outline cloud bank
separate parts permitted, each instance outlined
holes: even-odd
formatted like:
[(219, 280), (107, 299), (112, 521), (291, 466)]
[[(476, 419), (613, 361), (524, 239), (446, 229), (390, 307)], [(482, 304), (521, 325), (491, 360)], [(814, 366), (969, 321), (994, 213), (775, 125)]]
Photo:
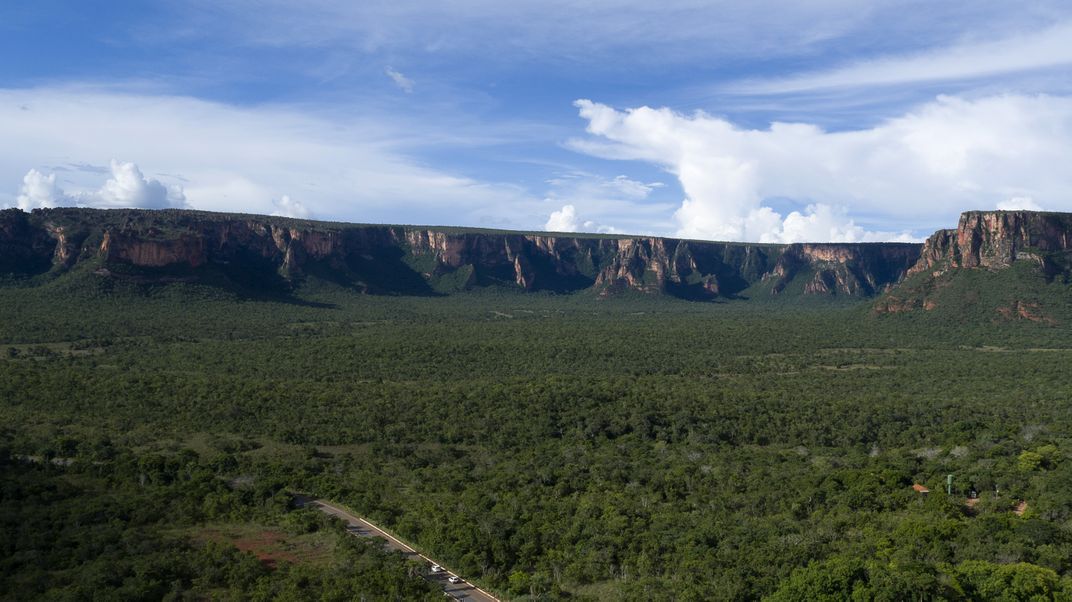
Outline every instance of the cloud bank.
[[(623, 111), (584, 99), (575, 103), (591, 137), (570, 142), (571, 148), (603, 158), (644, 161), (660, 166), (678, 178), (686, 196), (674, 215), (680, 236), (711, 239), (786, 242), (806, 240), (855, 241), (905, 239), (906, 233), (871, 231), (856, 224), (850, 213), (888, 222), (946, 222), (962, 210), (988, 207), (1017, 198), (1029, 198), (1037, 206), (1072, 208), (1072, 172), (1053, 167), (1072, 163), (1072, 99), (1063, 97), (1004, 95), (973, 99), (943, 96), (906, 114), (867, 129), (832, 132), (804, 123), (774, 123), (764, 130), (741, 128), (725, 119), (701, 112), (685, 115), (668, 109), (638, 108)], [(805, 208), (784, 217), (771, 207), (775, 199), (788, 199)]]
[(1009, 211), (1018, 210), (1041, 211), (1045, 210), (1030, 197), (1014, 197), (996, 204), (996, 209)]
[(113, 159), (110, 163), (110, 176), (98, 190), (67, 193), (58, 185), (55, 173), (45, 174), (35, 168), (28, 171), (24, 177), (20, 191), (16, 198), (15, 206), (24, 211), (30, 211), (34, 209), (67, 206), (102, 208), (145, 208), (149, 209), (182, 208), (187, 206), (183, 189), (177, 185), (167, 186), (155, 179), (147, 179), (135, 163), (117, 161)]
[[(0, 126), (5, 142), (0, 148), (0, 183), (0, 204), (34, 207), (63, 204), (109, 207), (130, 206), (157, 207), (174, 206), (181, 201), (194, 209), (302, 216), (318, 215), (346, 221), (393, 223), (408, 218), (433, 223), (532, 229), (544, 223), (548, 214), (543, 199), (514, 184), (483, 181), (438, 169), (407, 155), (412, 146), (433, 144), (442, 133), (424, 123), (401, 122), (372, 115), (331, 115), (317, 118), (299, 106), (235, 106), (180, 96), (152, 95), (95, 88), (69, 87), (0, 91)], [(152, 166), (156, 176), (147, 179), (134, 164), (117, 163), (106, 169), (110, 176), (104, 187), (96, 165), (107, 164), (112, 157), (134, 157), (141, 166)], [(442, 144), (467, 144), (466, 140), (452, 139)]]

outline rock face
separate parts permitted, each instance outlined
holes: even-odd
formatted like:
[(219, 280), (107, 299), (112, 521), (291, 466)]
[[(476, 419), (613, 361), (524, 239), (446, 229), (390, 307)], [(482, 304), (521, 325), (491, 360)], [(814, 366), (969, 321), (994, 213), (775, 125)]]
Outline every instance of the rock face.
[(214, 271), (249, 281), (291, 286), (307, 277), (325, 278), (364, 292), (391, 294), (441, 294), (474, 287), (493, 286), (564, 293), (588, 290), (602, 296), (626, 293), (664, 294), (698, 300), (759, 295), (845, 295), (866, 297), (881, 293), (900, 280), (920, 256), (920, 245), (891, 243), (778, 245), (710, 242), (650, 237), (571, 236), (315, 222), (263, 216), (239, 216), (190, 211), (98, 210), (65, 208), (38, 210), (29, 215), (16, 210), (0, 211), (0, 265), (5, 273), (21, 272), (65, 271), (89, 264), (103, 277), (135, 277), (149, 281), (166, 273), (172, 279), (177, 273), (192, 278)]
[[(1028, 262), (1039, 267), (1042, 274), (1049, 280), (1061, 275), (1068, 276), (1072, 249), (1072, 214), (1023, 211), (972, 211), (961, 214), (957, 229), (936, 231), (924, 244), (917, 261), (906, 273), (907, 281), (877, 303), (875, 308), (878, 313), (895, 313), (920, 309), (928, 311), (940, 306), (937, 297), (950, 284), (947, 277), (957, 270), (974, 269), (997, 271), (1006, 269), (1019, 262)], [(1038, 321), (1034, 312), (1038, 306), (1015, 300), (1011, 306), (996, 309), (1000, 315)]]
[(870, 296), (883, 292), (892, 284), (900, 280), (905, 275), (905, 266), (911, 265), (919, 256), (920, 250), (919, 245), (877, 244), (792, 244), (782, 253), (768, 277), (775, 279), (772, 293), (779, 294), (802, 271), (810, 271), (814, 274), (804, 286), (804, 294), (828, 294), (836, 292), (859, 296)]
[(909, 270), (909, 274), (960, 268), (977, 268), (1000, 269), (1008, 267), (1017, 261), (1031, 261), (1052, 269), (1047, 263), (1051, 253), (1072, 250), (1072, 214), (1022, 211), (995, 211), (987, 212), (973, 211), (962, 213), (957, 230), (939, 230), (925, 242), (918, 263)]
[[(173, 239), (161, 239), (153, 236), (143, 237), (128, 231), (116, 232), (109, 230), (104, 233), (104, 237), (99, 249), (99, 255), (109, 262), (123, 262), (142, 267), (162, 267), (183, 264), (195, 269), (207, 262), (203, 238), (189, 234), (183, 234)], [(63, 246), (59, 238), (63, 236), (62, 229), (54, 229), (57, 237), (57, 249)]]

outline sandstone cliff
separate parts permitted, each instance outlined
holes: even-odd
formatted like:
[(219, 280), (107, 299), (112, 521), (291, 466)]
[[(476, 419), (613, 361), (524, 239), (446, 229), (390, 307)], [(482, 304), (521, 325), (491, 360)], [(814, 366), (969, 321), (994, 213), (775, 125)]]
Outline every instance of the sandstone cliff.
[(883, 292), (892, 284), (904, 277), (905, 268), (918, 258), (920, 250), (919, 245), (878, 244), (792, 244), (779, 257), (772, 271), (766, 276), (775, 280), (772, 292), (779, 293), (802, 271), (810, 271), (813, 275), (804, 285), (804, 294), (825, 294), (837, 292), (860, 296), (870, 296)]
[(877, 295), (901, 279), (920, 254), (919, 244), (835, 244), (776, 245), (712, 242), (650, 237), (569, 236), (400, 226), (356, 225), (186, 211), (63, 209), (38, 210), (29, 215), (13, 210), (0, 213), (0, 249), (5, 273), (17, 272), (12, 266), (28, 266), (22, 273), (60, 272), (90, 265), (100, 277), (136, 277), (149, 281), (165, 272), (172, 278), (178, 273), (193, 278), (213, 270), (230, 275), (294, 285), (309, 277), (325, 278), (364, 292), (396, 294), (442, 294), (474, 287), (501, 286), (530, 291), (574, 292), (588, 290), (603, 296), (630, 292), (668, 295), (699, 300), (758, 295)]
[[(940, 306), (944, 290), (950, 286), (954, 275), (962, 270), (1002, 271), (1024, 261), (1037, 269), (1047, 282), (1059, 277), (1068, 277), (1072, 256), (1072, 214), (1023, 211), (970, 211), (962, 214), (956, 229), (937, 231), (924, 243), (917, 262), (907, 271), (905, 282), (876, 304), (876, 311), (884, 313), (908, 311), (917, 309), (932, 310)], [(1035, 319), (1022, 299), (1010, 300), (1012, 309), (1003, 307), (996, 309), (1000, 315)]]
[(973, 211), (962, 213), (957, 230), (940, 230), (930, 237), (925, 243), (918, 263), (910, 269), (909, 274), (937, 270), (980, 267), (998, 269), (1010, 266), (1013, 262), (1026, 260), (1045, 265), (1052, 253), (1072, 249), (1072, 214), (1019, 211), (1001, 211), (985, 212)]

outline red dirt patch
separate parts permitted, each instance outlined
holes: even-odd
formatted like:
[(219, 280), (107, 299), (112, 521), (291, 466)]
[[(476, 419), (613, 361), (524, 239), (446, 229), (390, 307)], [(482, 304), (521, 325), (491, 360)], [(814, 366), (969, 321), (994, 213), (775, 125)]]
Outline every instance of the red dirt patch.
[(301, 563), (310, 563), (322, 560), (331, 554), (323, 542), (310, 539), (310, 535), (292, 536), (281, 531), (254, 525), (236, 525), (234, 526), (210, 526), (199, 530), (192, 535), (196, 540), (207, 541), (231, 545), (242, 551), (252, 553), (268, 568), (275, 568), (280, 562)]
[(270, 568), (275, 568), (278, 561), (284, 561), (295, 563), (299, 560), (295, 554), (274, 549), (280, 544), (286, 544), (286, 535), (266, 529), (253, 536), (236, 539), (231, 542), (238, 550), (252, 552), (264, 564)]

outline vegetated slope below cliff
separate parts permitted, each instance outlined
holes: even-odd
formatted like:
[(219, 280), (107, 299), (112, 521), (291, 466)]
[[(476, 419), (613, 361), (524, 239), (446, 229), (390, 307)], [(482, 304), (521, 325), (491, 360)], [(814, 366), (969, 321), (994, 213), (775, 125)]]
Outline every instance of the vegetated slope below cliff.
[(899, 281), (920, 255), (920, 245), (896, 243), (836, 243), (780, 245), (712, 242), (652, 237), (624, 237), (511, 232), (453, 228), (343, 224), (261, 216), (215, 214), (195, 211), (99, 210), (65, 208), (37, 210), (29, 215), (16, 210), (0, 211), (0, 274), (33, 284), (67, 274), (91, 274), (97, 282), (129, 282), (153, 285), (181, 282), (209, 283), (238, 290), (291, 294), (309, 282), (329, 283), (368, 294), (439, 295), (480, 288), (561, 293), (587, 292), (602, 296), (632, 293), (664, 295), (693, 300), (780, 298), (806, 296), (863, 298), (880, 294)]
[(1072, 214), (1018, 211), (964, 212), (955, 230), (939, 230), (926, 241), (917, 264), (909, 269), (904, 280), (875, 303), (875, 312), (882, 314), (897, 313), (932, 314), (935, 320), (993, 321), (1026, 321), (1053, 325), (1072, 319)]

